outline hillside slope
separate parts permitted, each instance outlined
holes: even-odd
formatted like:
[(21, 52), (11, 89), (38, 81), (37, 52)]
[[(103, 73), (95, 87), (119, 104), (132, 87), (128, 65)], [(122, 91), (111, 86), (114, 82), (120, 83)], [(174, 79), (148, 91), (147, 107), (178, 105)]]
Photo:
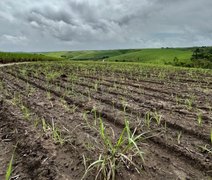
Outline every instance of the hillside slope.
[(191, 58), (192, 52), (192, 48), (165, 48), (163, 49), (140, 49), (118, 50), (102, 50), (94, 51), (96, 50), (84, 51), (79, 51), (59, 52), (55, 52), (45, 53), (45, 55), (55, 57), (60, 57), (71, 60), (100, 60), (105, 59), (106, 61), (137, 62), (150, 63), (159, 64), (163, 64), (167, 63), (172, 62), (175, 57), (176, 57), (181, 61), (187, 61)]

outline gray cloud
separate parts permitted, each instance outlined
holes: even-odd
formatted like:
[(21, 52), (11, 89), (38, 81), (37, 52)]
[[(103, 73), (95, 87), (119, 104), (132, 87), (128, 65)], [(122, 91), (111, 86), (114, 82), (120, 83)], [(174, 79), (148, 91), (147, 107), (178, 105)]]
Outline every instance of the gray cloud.
[(212, 1), (210, 0), (124, 0), (66, 0), (50, 0), (52, 1), (42, 0), (33, 1), (27, 0), (21, 0), (17, 1), (11, 0), (1, 0), (0, 5), (0, 50), (17, 51), (36, 51), (59, 50), (84, 49), (101, 49), (124, 48), (139, 48), (150, 47), (173, 46), (181, 46), (212, 45), (212, 10)]

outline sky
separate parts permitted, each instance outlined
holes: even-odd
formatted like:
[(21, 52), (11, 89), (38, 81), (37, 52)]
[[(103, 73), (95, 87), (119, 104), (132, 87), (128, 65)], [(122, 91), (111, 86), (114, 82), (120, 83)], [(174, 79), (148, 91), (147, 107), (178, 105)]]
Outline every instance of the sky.
[(70, 50), (97, 49), (155, 48), (164, 47), (212, 46), (212, 0), (38, 0), (34, 1), (30, 0), (0, 0), (0, 51), (32, 51), (36, 52)]

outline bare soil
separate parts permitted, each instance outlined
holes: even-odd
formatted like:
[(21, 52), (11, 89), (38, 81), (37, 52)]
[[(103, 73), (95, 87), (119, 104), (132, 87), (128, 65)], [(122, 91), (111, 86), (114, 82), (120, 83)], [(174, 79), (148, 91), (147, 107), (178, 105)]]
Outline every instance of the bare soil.
[[(124, 120), (128, 118), (132, 130), (137, 128), (136, 134), (149, 131), (152, 137), (137, 143), (144, 153), (144, 162), (138, 157), (133, 160), (143, 169), (140, 174), (132, 167), (123, 166), (117, 170), (117, 179), (210, 179), (212, 175), (212, 148), (210, 136), (212, 121), (212, 86), (203, 81), (196, 81), (183, 76), (177, 79), (173, 75), (172, 82), (155, 78), (144, 79), (122, 78), (119, 72), (113, 75), (108, 74), (103, 76), (96, 74), (87, 74), (83, 72), (73, 70), (72, 72), (78, 79), (71, 81), (68, 76), (69, 70), (53, 80), (47, 80), (45, 74), (32, 71), (33, 67), (24, 76), (21, 70), (23, 67), (31, 65), (18, 65), (9, 67), (2, 67), (0, 73), (0, 139), (0, 159), (1, 163), (0, 170), (0, 179), (4, 179), (9, 161), (14, 151), (14, 157), (12, 179), (81, 179), (85, 171), (84, 156), (88, 165), (97, 159), (103, 145), (100, 134), (92, 128), (88, 126), (83, 117), (86, 111), (88, 122), (98, 130), (98, 125), (94, 125), (95, 114), (92, 110), (96, 107), (96, 113), (101, 115), (109, 133), (117, 139), (124, 126)], [(42, 125), (43, 118), (47, 124), (53, 124), (60, 129), (64, 141), (62, 145), (54, 140), (50, 131), (44, 132)], [(147, 112), (156, 112), (162, 117), (159, 124), (152, 118), (149, 128), (145, 123), (145, 116)], [(95, 179), (96, 171), (91, 171), (86, 179)], [(191, 107), (186, 103), (186, 99), (190, 100), (194, 97)], [(202, 121), (200, 125), (197, 120), (201, 113)], [(208, 86), (205, 91), (204, 86)]]

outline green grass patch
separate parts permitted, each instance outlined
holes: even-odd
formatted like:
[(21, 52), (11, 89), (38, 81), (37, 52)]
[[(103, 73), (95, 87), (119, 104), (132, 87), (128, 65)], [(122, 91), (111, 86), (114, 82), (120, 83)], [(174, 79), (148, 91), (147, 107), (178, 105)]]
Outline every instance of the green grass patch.
[(45, 55), (54, 57), (67, 59), (72, 60), (97, 60), (101, 61), (104, 59), (105, 61), (118, 62), (138, 62), (156, 64), (171, 64), (173, 61), (175, 57), (184, 62), (189, 62), (192, 55), (193, 49), (191, 48), (160, 48), (156, 49), (135, 49), (113, 50), (96, 50), (80, 51), (54, 52), (44, 53)]
[(55, 61), (59, 59), (54, 57), (49, 57), (42, 54), (26, 53), (14, 53), (4, 52), (0, 52), (0, 63), (5, 63), (22, 62), (28, 62), (45, 61)]

